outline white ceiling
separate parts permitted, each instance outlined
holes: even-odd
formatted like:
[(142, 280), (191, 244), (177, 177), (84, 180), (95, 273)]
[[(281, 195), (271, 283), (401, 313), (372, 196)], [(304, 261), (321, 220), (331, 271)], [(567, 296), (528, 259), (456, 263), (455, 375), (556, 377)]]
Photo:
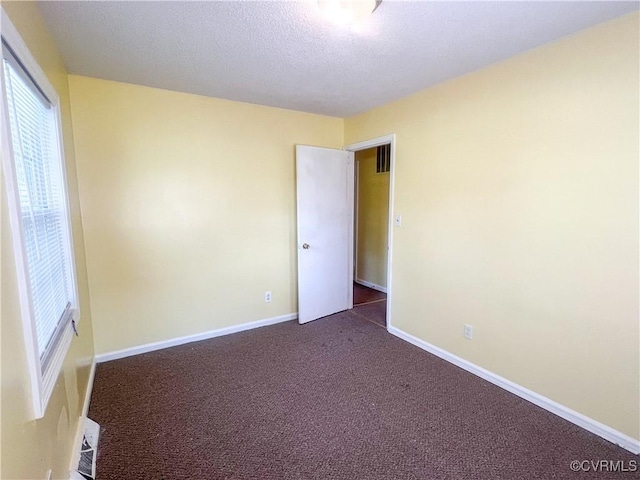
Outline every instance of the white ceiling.
[(56, 40), (70, 73), (173, 90), (341, 117), (346, 117), (402, 97), (639, 8), (637, 2), (567, 2), (498, 2), (420, 1), (402, 2), (385, 0), (357, 31), (334, 26), (319, 15), (315, 1), (294, 2), (209, 1), (205, 2), (164, 1), (160, 2), (58, 1), (39, 2), (39, 6)]

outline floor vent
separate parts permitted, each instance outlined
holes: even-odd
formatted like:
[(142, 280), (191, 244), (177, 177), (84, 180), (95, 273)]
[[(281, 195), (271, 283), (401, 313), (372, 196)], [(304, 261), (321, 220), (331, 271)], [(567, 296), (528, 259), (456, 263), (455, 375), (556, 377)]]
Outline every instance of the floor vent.
[(77, 457), (78, 459), (74, 466), (75, 470), (71, 472), (70, 480), (95, 480), (96, 476), (96, 466), (97, 448), (100, 428), (97, 423), (85, 417), (81, 420), (83, 423), (83, 431), (81, 443)]

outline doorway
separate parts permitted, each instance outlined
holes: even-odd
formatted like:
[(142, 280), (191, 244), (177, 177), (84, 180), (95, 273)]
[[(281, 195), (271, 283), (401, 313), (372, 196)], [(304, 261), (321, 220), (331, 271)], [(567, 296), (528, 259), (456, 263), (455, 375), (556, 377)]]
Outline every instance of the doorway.
[(355, 152), (354, 259), (354, 272), (353, 295), (354, 312), (379, 325), (386, 327), (386, 293), (389, 213), (390, 159), (390, 143)]
[(347, 146), (344, 149), (355, 153), (354, 191), (353, 286), (353, 312), (385, 328), (390, 326), (391, 261), (393, 187), (395, 135), (390, 135)]
[(297, 244), (298, 256), (298, 323), (303, 324), (342, 311), (353, 309), (354, 260), (355, 176), (355, 153), (375, 147), (385, 146), (389, 180), (388, 195), (388, 209), (386, 287), (378, 284), (380, 288), (386, 288), (387, 301), (382, 305), (383, 317), (387, 322), (379, 322), (389, 330), (392, 326), (391, 308), (392, 300), (392, 242), (393, 236), (391, 215), (393, 211), (395, 134), (386, 136), (346, 146), (341, 150), (315, 146), (296, 145)]

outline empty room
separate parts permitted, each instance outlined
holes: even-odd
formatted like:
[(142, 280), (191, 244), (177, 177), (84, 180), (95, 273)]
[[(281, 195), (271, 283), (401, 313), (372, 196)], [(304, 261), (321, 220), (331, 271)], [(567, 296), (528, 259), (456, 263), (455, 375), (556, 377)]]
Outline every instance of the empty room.
[(2, 1), (1, 8), (1, 317), (0, 478), (6, 480), (367, 479), (509, 479), (640, 478), (640, 4), (636, 1), (408, 1), (386, 0), (211, 1)]

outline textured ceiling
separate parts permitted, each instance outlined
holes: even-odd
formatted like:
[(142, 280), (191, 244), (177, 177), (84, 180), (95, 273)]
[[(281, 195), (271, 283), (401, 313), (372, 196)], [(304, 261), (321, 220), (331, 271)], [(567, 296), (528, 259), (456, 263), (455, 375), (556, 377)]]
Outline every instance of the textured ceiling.
[(400, 2), (387, 0), (356, 30), (334, 26), (320, 15), (314, 1), (296, 2), (190, 2), (178, 1), (148, 2), (63, 2), (59, 1), (39, 2), (39, 6), (71, 73), (240, 101), (342, 117), (347, 117), (423, 89), (639, 8), (637, 2), (483, 2)]

